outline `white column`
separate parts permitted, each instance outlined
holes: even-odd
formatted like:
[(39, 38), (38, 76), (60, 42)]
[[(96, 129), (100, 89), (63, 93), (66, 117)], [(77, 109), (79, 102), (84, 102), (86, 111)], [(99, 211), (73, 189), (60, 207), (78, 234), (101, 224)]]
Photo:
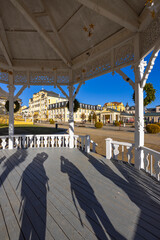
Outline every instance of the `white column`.
[(14, 94), (15, 88), (13, 84), (13, 75), (10, 75), (10, 84), (8, 85), (9, 93), (9, 99), (8, 97), (9, 103), (9, 149), (13, 149), (13, 143), (14, 127)]
[(112, 157), (112, 139), (110, 138), (105, 139), (106, 141), (106, 159), (110, 160)]
[(140, 82), (143, 76), (144, 70), (144, 66), (146, 66), (146, 64), (142, 59), (138, 64), (134, 66), (135, 80), (135, 167), (138, 169), (143, 169), (144, 167), (143, 155), (143, 151), (139, 148), (143, 146), (144, 146), (144, 108), (143, 91), (143, 87), (140, 86)]
[(74, 146), (74, 137), (73, 139), (74, 133), (74, 121), (73, 106), (73, 99), (74, 87), (73, 85), (68, 87), (69, 91), (69, 131), (70, 141), (70, 145), (69, 143), (70, 148), (73, 148)]

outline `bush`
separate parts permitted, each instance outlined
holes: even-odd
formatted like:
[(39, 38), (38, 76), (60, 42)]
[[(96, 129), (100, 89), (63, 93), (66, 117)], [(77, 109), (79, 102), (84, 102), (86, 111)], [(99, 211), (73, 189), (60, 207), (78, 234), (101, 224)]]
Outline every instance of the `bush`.
[(49, 120), (50, 124), (55, 124), (55, 121), (52, 119)]
[(160, 132), (160, 127), (156, 124), (148, 124), (146, 127), (147, 132), (150, 133), (155, 134)]
[(157, 124), (160, 128), (160, 123), (156, 123), (156, 126)]
[(115, 121), (114, 125), (116, 126), (120, 126), (120, 122), (116, 121)]
[(103, 123), (101, 122), (96, 122), (95, 125), (96, 128), (102, 128), (103, 127)]
[(121, 120), (118, 122), (121, 124), (123, 124), (123, 121)]

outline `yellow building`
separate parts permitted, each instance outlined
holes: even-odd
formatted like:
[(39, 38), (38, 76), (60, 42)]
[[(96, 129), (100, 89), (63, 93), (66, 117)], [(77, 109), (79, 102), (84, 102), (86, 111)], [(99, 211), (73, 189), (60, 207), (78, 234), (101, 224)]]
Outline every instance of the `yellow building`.
[[(56, 121), (61, 121), (68, 122), (69, 118), (69, 112), (67, 106), (67, 102), (69, 101), (62, 101), (64, 102), (59, 102), (54, 104), (50, 104), (48, 109), (49, 119), (52, 119)], [(94, 112), (97, 116), (98, 119), (100, 115), (100, 113), (102, 110), (102, 109), (101, 105), (93, 105), (80, 103), (80, 107), (74, 115), (74, 121), (77, 122), (81, 122), (82, 120), (82, 113), (84, 117), (83, 121), (84, 120), (88, 121), (89, 117), (90, 114)], [(91, 119), (92, 121), (92, 116)]]
[(105, 108), (117, 110), (117, 111), (121, 112), (125, 111), (125, 107), (122, 102), (107, 102), (109, 103), (105, 103), (104, 106)]
[(64, 101), (65, 98), (61, 97), (60, 96), (60, 95), (51, 91), (42, 90), (37, 93), (34, 93), (32, 98), (30, 99), (29, 100), (29, 117), (33, 119), (42, 120), (48, 120), (48, 108), (49, 104), (51, 104), (59, 102)]

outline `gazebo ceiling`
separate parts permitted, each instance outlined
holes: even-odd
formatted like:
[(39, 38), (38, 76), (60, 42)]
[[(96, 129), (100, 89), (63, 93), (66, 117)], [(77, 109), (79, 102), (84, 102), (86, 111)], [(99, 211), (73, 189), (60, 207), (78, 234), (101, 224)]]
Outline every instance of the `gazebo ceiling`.
[[(2, 68), (0, 82), (7, 82), (7, 77), (2, 76), (4, 72), (13, 71), (15, 76), (19, 75), (20, 82), (15, 80), (15, 84), (20, 84), (24, 83), (37, 84), (46, 81), (46, 84), (68, 84), (71, 78), (73, 78), (72, 83), (83, 81), (107, 72), (112, 71), (117, 67), (123, 67), (133, 62), (134, 58), (134, 39), (138, 32), (140, 32), (140, 37), (143, 41), (145, 46), (141, 48), (141, 57), (150, 51), (159, 36), (159, 32), (155, 29), (157, 38), (153, 35), (151, 44), (148, 46), (147, 38), (150, 33), (153, 22), (159, 21), (157, 12), (157, 18), (152, 19), (150, 12), (145, 6), (145, 0), (71, 0), (1, 0), (0, 19), (0, 67)], [(37, 71), (37, 76), (41, 75), (41, 79), (31, 83), (30, 81), (33, 77), (27, 80), (27, 74), (35, 76)]]

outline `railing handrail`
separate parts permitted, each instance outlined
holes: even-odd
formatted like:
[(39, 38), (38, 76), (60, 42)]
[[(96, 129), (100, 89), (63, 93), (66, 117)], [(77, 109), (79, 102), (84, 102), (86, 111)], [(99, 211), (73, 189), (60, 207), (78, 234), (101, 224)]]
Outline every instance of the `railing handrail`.
[(134, 146), (135, 144), (125, 142), (113, 141), (110, 143), (115, 144), (126, 146)]
[(97, 146), (99, 145), (92, 140), (89, 141), (93, 144), (95, 144), (95, 146)]
[[(45, 136), (43, 137), (49, 136), (47, 137), (53, 136), (57, 137), (58, 136), (62, 136), (67, 137), (68, 136), (69, 138), (69, 134), (15, 134), (11, 136), (14, 137), (19, 137), (26, 136), (24, 137), (37, 136), (43, 136), (41, 137)], [(4, 136), (0, 136), (0, 138), (7, 138), (10, 136), (8, 135), (2, 135)], [(72, 135), (75, 137), (79, 137), (79, 135)]]
[(144, 146), (141, 146), (140, 149), (142, 150), (146, 150), (152, 153), (160, 155), (160, 152), (157, 151)]

